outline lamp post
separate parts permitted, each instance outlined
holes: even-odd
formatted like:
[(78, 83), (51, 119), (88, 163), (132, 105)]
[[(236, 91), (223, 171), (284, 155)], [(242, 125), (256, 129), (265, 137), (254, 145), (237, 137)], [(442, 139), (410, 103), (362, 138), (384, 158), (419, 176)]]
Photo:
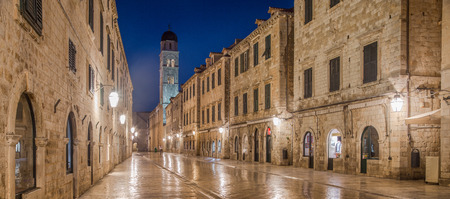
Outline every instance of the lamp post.
[(119, 99), (119, 96), (117, 92), (114, 91), (110, 93), (109, 98), (112, 109), (113, 108), (117, 107)]
[(396, 94), (392, 100), (391, 102), (391, 106), (394, 112), (398, 112), (401, 111), (404, 101), (399, 94)]
[(123, 114), (122, 114), (119, 119), (121, 124), (125, 124), (126, 118), (127, 117)]

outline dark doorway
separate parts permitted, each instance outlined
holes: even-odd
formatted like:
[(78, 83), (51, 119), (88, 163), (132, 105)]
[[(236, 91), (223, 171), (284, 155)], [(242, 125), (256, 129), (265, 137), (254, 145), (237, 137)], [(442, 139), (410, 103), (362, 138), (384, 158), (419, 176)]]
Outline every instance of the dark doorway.
[(367, 173), (367, 159), (378, 159), (379, 157), (379, 149), (378, 138), (378, 134), (375, 128), (371, 126), (369, 126), (364, 129), (361, 139), (361, 173)]
[(236, 155), (236, 160), (239, 160), (239, 143), (237, 135), (235, 138), (235, 152), (237, 156)]
[(267, 129), (266, 142), (266, 162), (271, 162), (271, 156), (272, 144), (271, 133), (271, 129), (269, 128)]
[(259, 162), (259, 143), (258, 130), (255, 131), (254, 139), (255, 147), (254, 152), (255, 150), (254, 156), (254, 160), (255, 162)]
[(314, 168), (314, 139), (311, 133), (312, 132), (307, 132), (305, 135), (304, 139), (303, 152), (304, 157), (308, 157), (309, 161), (308, 166), (310, 168)]

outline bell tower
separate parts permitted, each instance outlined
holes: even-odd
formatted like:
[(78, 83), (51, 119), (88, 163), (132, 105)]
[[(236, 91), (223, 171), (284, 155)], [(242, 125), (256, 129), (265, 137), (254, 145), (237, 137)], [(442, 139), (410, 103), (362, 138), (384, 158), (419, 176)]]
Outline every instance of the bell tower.
[(169, 30), (163, 33), (161, 40), (160, 66), (160, 102), (163, 106), (164, 113), (163, 114), (163, 123), (166, 124), (166, 116), (165, 109), (170, 102), (170, 98), (174, 97), (178, 94), (179, 90), (179, 80), (178, 76), (179, 70), (179, 59), (178, 42), (176, 34), (171, 31), (169, 25)]

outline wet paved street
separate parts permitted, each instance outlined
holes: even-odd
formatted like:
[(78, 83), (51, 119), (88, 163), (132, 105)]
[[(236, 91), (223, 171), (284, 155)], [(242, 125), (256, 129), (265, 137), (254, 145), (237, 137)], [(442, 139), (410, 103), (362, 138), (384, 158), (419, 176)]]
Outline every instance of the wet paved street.
[(425, 184), (423, 180), (415, 181), (403, 181), (339, 174), (330, 172), (314, 171), (310, 169), (276, 166), (268, 164), (240, 162), (233, 160), (222, 160), (210, 158), (196, 157), (167, 153), (161, 156), (157, 153), (134, 153), (132, 157), (116, 167), (112, 172), (101, 180), (80, 198), (196, 198), (336, 198), (450, 198), (450, 187), (445, 187)]

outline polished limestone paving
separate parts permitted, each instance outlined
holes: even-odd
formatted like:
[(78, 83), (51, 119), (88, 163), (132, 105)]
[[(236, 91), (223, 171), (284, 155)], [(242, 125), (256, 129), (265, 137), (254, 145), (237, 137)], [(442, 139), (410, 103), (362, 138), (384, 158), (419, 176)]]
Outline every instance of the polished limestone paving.
[(187, 156), (179, 154), (165, 153), (161, 155), (157, 153), (134, 153), (132, 157), (116, 167), (113, 171), (101, 180), (81, 197), (82, 199), (93, 198), (259, 198), (348, 198), (450, 198), (450, 187), (446, 187), (434, 185), (427, 185), (423, 180), (415, 181), (403, 181), (353, 175), (348, 175), (302, 168), (275, 166), (268, 164), (209, 158)]

